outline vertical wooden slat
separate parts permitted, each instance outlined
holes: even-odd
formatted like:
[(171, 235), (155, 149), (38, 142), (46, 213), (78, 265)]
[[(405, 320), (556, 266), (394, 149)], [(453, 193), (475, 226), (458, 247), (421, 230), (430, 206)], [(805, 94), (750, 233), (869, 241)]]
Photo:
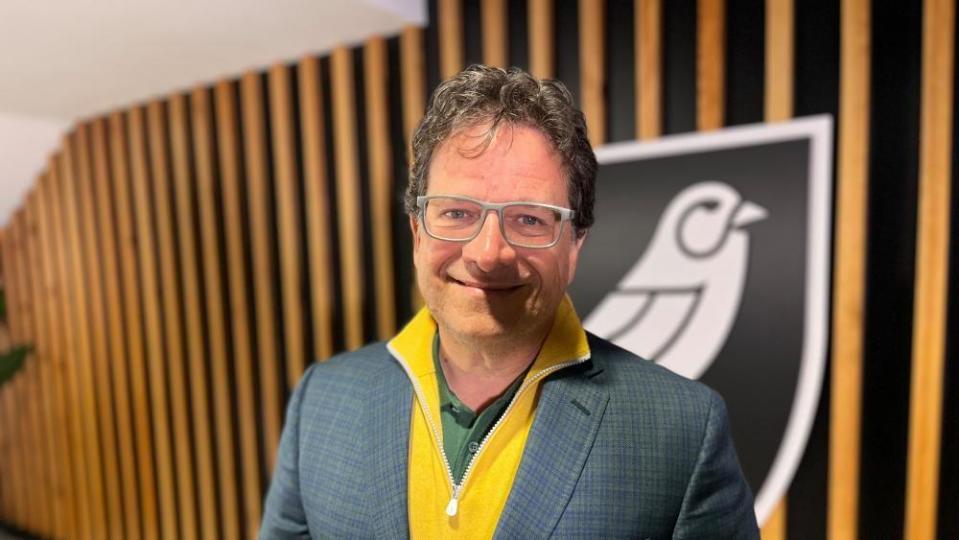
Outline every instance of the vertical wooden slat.
[(25, 471), (22, 461), (24, 443), (20, 428), (21, 424), (17, 411), (18, 387), (14, 376), (5, 386), (3, 405), (7, 412), (7, 418), (10, 429), (11, 445), (11, 460), (10, 469), (13, 499), (13, 507), (12, 522), (19, 527), (25, 527), (26, 503), (25, 493), (27, 485), (23, 478)]
[(189, 127), (186, 97), (181, 93), (170, 98), (169, 107), (170, 136), (177, 225), (179, 236), (180, 271), (182, 278), (187, 344), (186, 351), (189, 369), (190, 400), (192, 409), (193, 438), (196, 461), (198, 496), (201, 532), (204, 539), (211, 540), (221, 538), (218, 518), (212, 432), (210, 425), (210, 399), (208, 393), (207, 357), (204, 348), (204, 330), (201, 300), (201, 278), (198, 266), (198, 251), (196, 241), (196, 224), (194, 216), (194, 185), (191, 169), (189, 141)]
[(115, 504), (119, 501), (106, 492), (104, 484), (102, 447), (100, 443), (96, 401), (96, 390), (92, 375), (92, 352), (90, 338), (89, 303), (83, 266), (83, 254), (79, 228), (79, 211), (77, 203), (77, 157), (74, 152), (73, 138), (77, 135), (71, 135), (64, 140), (63, 147), (64, 152), (63, 167), (65, 172), (61, 180), (61, 207), (65, 213), (65, 232), (69, 263), (67, 275), (70, 279), (69, 286), (72, 290), (72, 307), (70, 320), (75, 328), (71, 364), (75, 379), (76, 413), (82, 415), (83, 443), (85, 447), (84, 467), (87, 471), (89, 489), (92, 532), (94, 536), (101, 537), (108, 534), (107, 516), (117, 516), (120, 510)]
[(372, 221), (374, 280), (376, 293), (377, 339), (388, 340), (396, 331), (396, 313), (392, 245), (392, 167), (387, 92), (388, 86), (387, 75), (388, 71), (386, 41), (380, 37), (368, 40), (364, 48), (364, 68), (367, 146), (369, 159), (370, 191), (369, 213)]
[(118, 112), (109, 116), (109, 157), (112, 167), (112, 188), (117, 222), (118, 248), (124, 302), (125, 326), (128, 348), (127, 352), (130, 377), (130, 390), (136, 435), (136, 446), (143, 534), (147, 538), (158, 538), (161, 525), (159, 520), (157, 490), (157, 474), (153, 456), (154, 448), (149, 397), (143, 327), (143, 315), (139, 292), (141, 280), (138, 271), (137, 248), (137, 236), (130, 190), (129, 162), (126, 129), (123, 114)]
[(161, 532), (165, 538), (176, 538), (179, 527), (174, 465), (170, 426), (168, 389), (164, 365), (167, 359), (167, 348), (163, 338), (162, 313), (156, 244), (154, 236), (152, 203), (145, 136), (144, 113), (142, 107), (133, 107), (127, 117), (132, 187), (135, 212), (138, 255), (140, 271), (151, 403), (153, 416), (154, 456), (157, 466), (161, 522)]
[[(401, 79), (403, 98), (403, 122), (407, 154), (407, 163), (411, 164), (413, 160), (412, 141), (415, 130), (422, 118), (424, 113), (426, 96), (423, 39), (423, 29), (412, 26), (404, 27), (400, 40), (401, 54)], [(423, 303), (414, 277), (409, 286), (411, 290), (411, 303), (415, 309), (422, 307)]]
[(950, 212), (952, 169), (954, 103), (953, 98), (954, 79), (955, 3), (949, 0), (925, 0), (923, 19), (919, 209), (918, 214), (914, 314), (905, 526), (904, 537), (908, 539), (930, 540), (936, 537), (942, 420), (942, 409), (946, 337), (950, 236)]
[(442, 79), (447, 79), (453, 76), (464, 68), (463, 26), (462, 5), (462, 0), (437, 0), (437, 10), (438, 22), (440, 75)]
[(722, 128), (724, 119), (725, 61), (725, 0), (698, 0), (697, 23), (698, 27), (697, 46), (697, 128), (702, 131)]
[(403, 124), (407, 147), (411, 145), (413, 134), (424, 114), (426, 93), (423, 42), (423, 29), (415, 26), (408, 26), (403, 29), (400, 39), (401, 55), (401, 81), (403, 92)]
[[(19, 489), (22, 500), (21, 514), (18, 518), (24, 528), (32, 528), (33, 510), (30, 498), (32, 494), (28, 479), (31, 475), (30, 453), (25, 450), (30, 447), (25, 435), (27, 422), (22, 405), (23, 392), (22, 372), (18, 372), (9, 380), (15, 396), (11, 403), (16, 403), (15, 416), (15, 443), (17, 447), (17, 454), (16, 458)], [(7, 293), (7, 305), (9, 332), (11, 344), (22, 344), (22, 339), (20, 330), (21, 324), (19, 313), (19, 290), (16, 286), (18, 279), (18, 269), (15, 261), (18, 238), (16, 221), (12, 219), (7, 227), (7, 232), (3, 255), (3, 263), (6, 278), (9, 284), (5, 289)]]
[(508, 42), (506, 4), (506, 0), (483, 0), (481, 5), (483, 62), (487, 65), (506, 68), (508, 64)]
[(16, 284), (20, 301), (21, 332), (22, 342), (33, 347), (32, 353), (26, 358), (22, 371), (28, 392), (23, 403), (29, 420), (29, 443), (33, 464), (31, 486), (35, 515), (34, 530), (45, 536), (50, 536), (54, 510), (52, 497), (47, 487), (48, 478), (46, 464), (50, 458), (47, 454), (44, 436), (41, 404), (44, 391), (39, 375), (39, 356), (37, 352), (37, 327), (36, 314), (37, 306), (30, 294), (35, 279), (34, 268), (29, 259), (29, 230), (27, 210), (24, 204), (19, 209), (14, 218), (17, 222), (18, 243), (16, 256), (19, 280)]
[(29, 232), (28, 253), (32, 269), (31, 291), (29, 291), (34, 308), (35, 328), (33, 343), (36, 351), (36, 361), (40, 383), (36, 399), (41, 403), (42, 419), (45, 482), (47, 486), (47, 495), (50, 499), (52, 512), (48, 534), (52, 537), (66, 537), (69, 531), (65, 518), (67, 511), (61, 483), (64, 477), (56, 442), (56, 433), (57, 427), (53, 402), (53, 389), (50, 366), (50, 339), (44, 278), (46, 274), (42, 258), (40, 225), (38, 215), (38, 190), (35, 186), (27, 198), (25, 208)]
[(72, 196), (81, 207), (79, 229), (86, 273), (85, 287), (89, 294), (88, 298), (92, 352), (88, 369), (90, 382), (95, 383), (103, 460), (108, 514), (108, 523), (111, 536), (118, 538), (123, 536), (124, 522), (121, 494), (119, 460), (112, 400), (112, 389), (107, 362), (106, 321), (104, 310), (99, 252), (99, 240), (96, 228), (96, 219), (92, 191), (93, 185), (87, 124), (80, 124), (73, 139), (77, 161), (77, 174)]
[[(213, 381), (229, 381), (228, 348), (225, 326), (229, 323), (226, 319), (222, 285), (222, 264), (219, 245), (220, 229), (216, 211), (217, 189), (214, 173), (214, 152), (209, 97), (206, 88), (197, 88), (191, 94), (191, 106), (196, 178), (200, 212), (201, 245), (207, 313), (207, 337), (210, 349), (211, 374)], [(241, 534), (238, 484), (234, 451), (236, 444), (232, 422), (233, 415), (231, 385), (225, 384), (213, 384), (213, 406), (217, 447), (217, 462), (221, 504), (223, 537), (238, 538), (247, 534)]]
[[(19, 496), (16, 479), (17, 469), (15, 465), (17, 443), (12, 415), (13, 408), (8, 405), (12, 382), (0, 387), (0, 435), (3, 439), (1, 469), (3, 473), (2, 479), (3, 483), (4, 520), (15, 525), (18, 521), (17, 507)], [(0, 281), (6, 288), (9, 278), (8, 265), (6, 255), (10, 241), (9, 224), (0, 230)], [(5, 321), (0, 327), (0, 346), (7, 348), (12, 346), (12, 340), (9, 321)], [(5, 299), (9, 310), (10, 298)]]
[(40, 227), (40, 248), (44, 261), (43, 279), (45, 291), (45, 311), (49, 332), (48, 349), (49, 353), (48, 370), (51, 386), (51, 415), (57, 427), (53, 435), (57, 446), (58, 474), (57, 479), (63, 502), (63, 514), (64, 533), (81, 535), (86, 529), (86, 518), (80, 515), (81, 509), (77, 500), (81, 493), (78, 489), (79, 481), (71, 446), (72, 424), (67, 414), (67, 397), (64, 379), (63, 360), (62, 321), (60, 317), (64, 300), (58, 277), (58, 262), (60, 255), (56, 252), (55, 231), (52, 213), (51, 183), (58, 173), (52, 162), (47, 175), (40, 178), (38, 185), (38, 195), (37, 216)]
[(280, 369), (278, 333), (276, 326), (274, 284), (277, 278), (274, 272), (272, 260), (273, 247), (272, 232), (273, 211), (270, 203), (269, 180), (267, 165), (267, 146), (261, 81), (259, 73), (251, 72), (244, 75), (241, 80), (241, 105), (243, 128), (243, 151), (245, 159), (253, 267), (255, 305), (257, 314), (258, 360), (261, 395), (261, 404), (267, 462), (272, 470), (280, 435), (282, 416)]
[(351, 50), (339, 47), (332, 54), (332, 96), (335, 138), (334, 143), (337, 174), (337, 212), (340, 240), (341, 281), (346, 347), (351, 350), (359, 347), (364, 343), (363, 320), (364, 294), (363, 285), (364, 270), (362, 257), (363, 227), (360, 211), (361, 207), (356, 138), (353, 64)]
[(540, 79), (552, 79), (555, 75), (554, 30), (554, 0), (528, 0), (528, 23), (530, 72), (533, 77)]
[(662, 48), (662, 0), (636, 0), (634, 9), (635, 25), (635, 56), (637, 60), (635, 85), (636, 89), (636, 121), (637, 137), (642, 140), (656, 138), (662, 134), (662, 91), (663, 79)]
[[(4, 491), (6, 505), (4, 519), (10, 523), (17, 525), (20, 523), (19, 512), (19, 505), (23, 503), (19, 491), (17, 459), (17, 440), (14, 416), (13, 395), (13, 385), (11, 381), (0, 388), (0, 411), (3, 421), (3, 435), (5, 439), (3, 468), (5, 486)], [(11, 340), (9, 335), (8, 326), (4, 326), (0, 338), (2, 342), (9, 346)]]
[(308, 246), (313, 324), (314, 357), (318, 360), (327, 359), (333, 352), (333, 337), (332, 333), (333, 317), (332, 272), (331, 264), (332, 250), (329, 234), (330, 224), (329, 184), (325, 151), (326, 139), (324, 132), (325, 113), (322, 106), (323, 100), (318, 57), (310, 56), (299, 61), (299, 92), (301, 116), (300, 121), (304, 163), (303, 167), (304, 173)]
[(12, 522), (21, 527), (26, 526), (26, 496), (27, 484), (24, 478), (25, 468), (22, 461), (24, 442), (20, 432), (21, 421), (18, 415), (17, 398), (18, 393), (17, 378), (13, 377), (4, 387), (4, 407), (6, 411), (7, 423), (10, 428), (11, 438), (10, 458), (11, 488), (13, 503)]
[[(14, 443), (12, 426), (10, 416), (11, 409), (6, 403), (9, 385), (1, 385), (0, 390), (0, 519), (9, 523), (14, 523), (15, 519), (13, 508), (17, 497), (14, 491), (15, 484), (13, 480), (14, 471), (12, 447)], [(0, 229), (0, 285), (6, 288), (7, 278), (5, 256), (9, 235), (9, 224), (4, 228)], [(9, 323), (5, 320), (0, 326), (0, 349), (5, 350), (11, 346), (11, 339), (9, 331)], [(9, 299), (5, 300), (9, 303)]]
[[(30, 486), (31, 467), (29, 445), (26, 436), (27, 419), (22, 406), (24, 394), (22, 371), (15, 374), (9, 383), (9, 404), (14, 431), (14, 452), (15, 476), (19, 501), (17, 516), (17, 524), (25, 528), (32, 528), (35, 509), (31, 503), (32, 492)], [(15, 261), (18, 238), (16, 220), (11, 220), (6, 229), (3, 257), (4, 276), (6, 281), (8, 321), (11, 345), (22, 343), (19, 309), (18, 269)]]
[(70, 284), (72, 256), (67, 247), (64, 206), (62, 202), (62, 189), (65, 165), (63, 155), (56, 155), (51, 166), (50, 187), (50, 212), (52, 216), (55, 241), (54, 251), (57, 255), (57, 285), (61, 298), (58, 330), (61, 337), (58, 370), (63, 378), (64, 400), (63, 418), (69, 425), (69, 445), (76, 484), (74, 492), (79, 518), (80, 531), (78, 537), (96, 537), (97, 533), (103, 534), (103, 528), (98, 529), (93, 514), (95, 505), (101, 510), (103, 505), (102, 497), (98, 499), (91, 495), (91, 468), (84, 436), (85, 429), (81, 413), (80, 399), (74, 366), (77, 361), (75, 339), (77, 317), (74, 315), (75, 295)]
[[(765, 121), (770, 122), (787, 120), (792, 117), (793, 92), (794, 84), (793, 76), (794, 42), (794, 13), (793, 0), (766, 0), (766, 37)], [(774, 508), (772, 514), (762, 526), (761, 532), (763, 540), (784, 540), (786, 536), (786, 524), (787, 504), (784, 495)]]
[(863, 325), (868, 169), (870, 59), (870, 0), (843, 0), (841, 7), (840, 92), (837, 195), (833, 313), (833, 333), (827, 522), (828, 537), (835, 540), (857, 538), (863, 346)]
[[(254, 362), (251, 324), (249, 316), (250, 303), (247, 292), (247, 275), (243, 231), (238, 148), (238, 132), (236, 120), (236, 101), (232, 83), (228, 81), (222, 81), (215, 86), (215, 104), (220, 175), (225, 233), (233, 344), (233, 370), (236, 382), (237, 412), (240, 419), (256, 419), (256, 408), (254, 392)], [(239, 421), (239, 427), (244, 503), (247, 536), (254, 536), (259, 527), (261, 488), (256, 422), (251, 421)]]
[(594, 147), (602, 145), (606, 139), (605, 66), (605, 46), (604, 25), (606, 4), (605, 0), (580, 0), (578, 5), (580, 30), (580, 76), (582, 108), (586, 120), (589, 139)]
[(150, 175), (154, 207), (159, 270), (161, 283), (161, 313), (164, 335), (166, 374), (168, 378), (176, 483), (177, 511), (180, 519), (179, 538), (198, 538), (194, 472), (184, 357), (180, 294), (175, 241), (176, 233), (173, 222), (170, 187), (169, 158), (166, 136), (165, 113), (162, 101), (151, 101), (147, 107), (147, 121)]
[(786, 498), (784, 497), (774, 508), (772, 513), (761, 527), (761, 540), (785, 540), (787, 535), (787, 511)]
[[(36, 356), (32, 353), (27, 355), (23, 365), (16, 375), (20, 394), (18, 398), (18, 414), (21, 419), (23, 441), (25, 452), (28, 514), (27, 525), (30, 530), (41, 531), (43, 527), (43, 522), (49, 510), (39, 488), (41, 477), (41, 457), (37, 451), (38, 447), (37, 419), (34, 396), (36, 388), (33, 372)], [(18, 209), (11, 218), (11, 234), (14, 238), (9, 261), (12, 267), (11, 284), (5, 289), (9, 294), (13, 294), (16, 300), (8, 314), (8, 320), (17, 321), (17, 330), (13, 337), (18, 344), (32, 344), (32, 307), (25, 293), (29, 278), (25, 275), (29, 270), (24, 263), (24, 222), (22, 209)]]
[(298, 174), (294, 151), (295, 139), (292, 114), (292, 101), (289, 70), (285, 65), (275, 65), (268, 72), (270, 118), (272, 122), (272, 135), (274, 167), (274, 180), (276, 192), (281, 278), (281, 285), (288, 388), (294, 387), (305, 369), (306, 355), (304, 348), (301, 262), (302, 258), (300, 251), (297, 201), (299, 197), (297, 186)]
[(106, 123), (103, 118), (93, 122), (91, 131), (92, 141), (92, 157), (94, 174), (99, 243), (101, 247), (101, 271), (108, 317), (105, 330), (109, 338), (108, 372), (112, 373), (113, 393), (115, 409), (120, 467), (120, 473), (123, 496), (122, 508), (126, 527), (126, 539), (141, 536), (140, 495), (136, 459), (128, 373), (128, 363), (123, 325), (122, 296), (117, 256), (116, 233), (110, 183), (110, 174), (107, 154)]
[(765, 37), (766, 41), (765, 118), (767, 122), (786, 120), (792, 117), (793, 111), (794, 67), (795, 49), (794, 36), (794, 0), (766, 0), (766, 14)]
[[(17, 480), (21, 502), (18, 520), (24, 528), (32, 528), (34, 508), (31, 503), (31, 493), (29, 478), (31, 474), (30, 454), (27, 450), (30, 446), (26, 438), (26, 428), (28, 421), (22, 407), (23, 392), (22, 371), (14, 375), (10, 382), (12, 390), (11, 408), (14, 412), (14, 425), (16, 452), (15, 462), (17, 466)], [(11, 220), (7, 227), (6, 241), (4, 245), (3, 262), (6, 280), (10, 285), (4, 288), (8, 295), (7, 302), (9, 333), (11, 344), (22, 344), (19, 310), (18, 268), (15, 262), (18, 238), (16, 220)]]
[[(13, 524), (22, 525), (22, 508), (24, 504), (23, 490), (25, 485), (19, 480), (24, 468), (19, 463), (21, 439), (18, 430), (19, 423), (16, 416), (14, 379), (12, 379), (0, 388), (0, 403), (6, 442), (4, 458), (5, 499), (9, 504), (8, 520)], [(0, 244), (0, 269), (5, 290), (12, 281), (9, 255), (13, 238), (9, 223), (3, 230), (2, 244)], [(12, 348), (14, 333), (12, 329), (17, 323), (8, 318), (5, 325), (0, 326), (0, 345)], [(9, 295), (6, 299), (8, 312), (15, 300)]]
[(20, 279), (17, 285), (21, 299), (21, 315), (24, 319), (23, 330), (23, 342), (31, 345), (33, 349), (24, 366), (24, 373), (28, 382), (29, 392), (26, 405), (29, 406), (31, 447), (35, 462), (32, 483), (32, 489), (38, 512), (38, 519), (34, 530), (45, 536), (52, 536), (55, 519), (55, 501), (49, 486), (50, 478), (47, 465), (52, 459), (47, 450), (43, 403), (43, 397), (46, 391), (41, 379), (39, 347), (39, 327), (42, 323), (38, 318), (38, 304), (32, 294), (34, 284), (37, 280), (36, 268), (30, 256), (31, 238), (31, 229), (29, 209), (25, 201), (18, 210), (16, 217), (18, 221), (19, 243), (17, 255)]

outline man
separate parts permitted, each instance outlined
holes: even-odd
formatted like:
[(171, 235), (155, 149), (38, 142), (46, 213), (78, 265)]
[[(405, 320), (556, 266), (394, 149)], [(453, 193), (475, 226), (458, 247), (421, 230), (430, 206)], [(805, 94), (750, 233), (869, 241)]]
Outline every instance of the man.
[(592, 218), (596, 164), (583, 119), (561, 82), (536, 81), (522, 71), (474, 66), (439, 86), (413, 140), (414, 161), (406, 200), (412, 231), (417, 282), (427, 306), (394, 338), (310, 367), (291, 398), (260, 538), (338, 537), (609, 538), (758, 538), (751, 497), (733, 449), (723, 402), (715, 393), (585, 332), (565, 291), (572, 279)]

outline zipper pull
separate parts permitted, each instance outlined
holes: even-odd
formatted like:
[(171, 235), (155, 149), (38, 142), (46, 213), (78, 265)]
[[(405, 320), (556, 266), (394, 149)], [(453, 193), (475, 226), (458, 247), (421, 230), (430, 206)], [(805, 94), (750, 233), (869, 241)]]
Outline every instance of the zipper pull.
[(446, 508), (446, 514), (450, 517), (454, 517), (458, 512), (458, 506), (459, 486), (455, 486), (453, 491), (452, 496)]

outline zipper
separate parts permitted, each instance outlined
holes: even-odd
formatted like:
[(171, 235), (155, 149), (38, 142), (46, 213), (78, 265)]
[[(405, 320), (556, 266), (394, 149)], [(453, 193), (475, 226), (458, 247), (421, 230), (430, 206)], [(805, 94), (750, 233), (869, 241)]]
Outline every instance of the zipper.
[(387, 344), (389, 350), (406, 372), (413, 386), (416, 395), (421, 404), (426, 420), (432, 431), (446, 470), (451, 492), (451, 497), (446, 507), (446, 514), (450, 517), (456, 516), (458, 512), (458, 502), (464, 487), (469, 479), (474, 465), (487, 446), (487, 442), (491, 439), (510, 412), (520, 396), (537, 381), (557, 371), (583, 362), (590, 358), (589, 354), (564, 363), (552, 366), (539, 372), (524, 382), (514, 395), (507, 407), (481, 441), (479, 447), (468, 463), (460, 484), (456, 484), (453, 478), (451, 466), (447, 455), (441, 443), (442, 439), (441, 433), (437, 428), (419, 382), (399, 353), (393, 349), (391, 345)]

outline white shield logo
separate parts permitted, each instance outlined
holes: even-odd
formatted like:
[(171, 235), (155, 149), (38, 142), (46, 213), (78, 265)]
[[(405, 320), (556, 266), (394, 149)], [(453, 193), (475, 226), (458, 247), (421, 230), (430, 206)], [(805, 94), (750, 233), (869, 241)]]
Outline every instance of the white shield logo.
[(718, 390), (727, 402), (738, 452), (746, 475), (756, 495), (756, 515), (762, 524), (787, 490), (804, 451), (818, 402), (826, 356), (828, 316), (832, 123), (827, 115), (778, 124), (740, 127), (715, 132), (668, 137), (649, 143), (612, 144), (596, 150), (600, 165), (596, 211), (598, 220), (584, 249), (571, 294), (590, 331), (688, 378), (699, 379)]

